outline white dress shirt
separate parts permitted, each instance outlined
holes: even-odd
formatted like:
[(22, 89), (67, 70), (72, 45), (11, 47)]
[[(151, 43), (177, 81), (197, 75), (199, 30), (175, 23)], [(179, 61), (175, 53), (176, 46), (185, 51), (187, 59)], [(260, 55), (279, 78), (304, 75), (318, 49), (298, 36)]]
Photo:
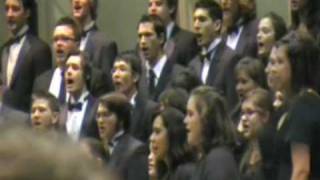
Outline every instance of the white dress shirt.
[(12, 44), (11, 45), (9, 49), (8, 60), (6, 76), (8, 78), (6, 79), (7, 85), (9, 88), (12, 78), (17, 62), (21, 49), (25, 41), (26, 37), (25, 33), (28, 31), (29, 27), (26, 25), (21, 28), (21, 29), (17, 34), (17, 36), (22, 36), (22, 38), (18, 41)]
[(241, 26), (237, 32), (238, 33), (232, 33), (227, 36), (227, 40), (226, 42), (227, 46), (233, 50), (235, 50), (238, 44), (240, 36), (243, 30), (243, 26)]
[[(155, 83), (154, 87), (156, 87), (158, 82), (161, 75), (161, 73), (167, 61), (167, 56), (165, 55), (163, 55), (154, 66), (155, 67), (151, 67), (149, 63), (148, 62), (147, 60), (146, 64), (147, 70), (148, 73), (151, 68), (152, 68), (153, 72), (154, 72), (156, 77), (155, 78)], [(149, 73), (148, 75), (147, 73), (148, 78), (150, 77)]]
[[(203, 83), (204, 84), (205, 84), (209, 73), (211, 61), (209, 59), (205, 58), (203, 64), (201, 74), (201, 79)], [(210, 59), (212, 59), (215, 53), (216, 48), (219, 44), (221, 42), (221, 38), (216, 38), (210, 45), (208, 49), (209, 50), (203, 49), (203, 51), (211, 53), (210, 54)]]
[[(86, 89), (82, 94), (77, 102), (78, 103), (82, 103), (82, 107), (81, 110), (74, 109), (72, 110), (68, 110), (66, 125), (67, 132), (73, 140), (77, 141), (79, 139), (80, 135), (81, 128), (84, 120), (85, 112), (87, 107), (88, 101), (89, 92)], [(74, 99), (70, 96), (70, 100), (68, 100), (72, 103), (76, 103)]]

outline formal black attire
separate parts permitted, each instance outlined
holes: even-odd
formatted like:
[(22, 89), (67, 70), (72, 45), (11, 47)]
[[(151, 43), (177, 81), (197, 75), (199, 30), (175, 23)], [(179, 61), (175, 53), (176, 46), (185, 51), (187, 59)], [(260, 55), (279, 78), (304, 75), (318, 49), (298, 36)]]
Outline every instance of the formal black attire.
[[(236, 82), (234, 72), (234, 68), (239, 59), (239, 58), (234, 52), (234, 51), (227, 47), (224, 41), (221, 41), (217, 46), (215, 52), (213, 56), (209, 55), (210, 59), (210, 65), (208, 75), (205, 84), (216, 88), (221, 91), (222, 95), (224, 95), (226, 99), (230, 110), (237, 104), (238, 100), (238, 96), (235, 89)], [(189, 66), (194, 73), (201, 79), (204, 61), (202, 55), (198, 55), (190, 62)]]
[(191, 32), (185, 30), (181, 28), (176, 24), (174, 24), (172, 31), (169, 37), (170, 38), (166, 40), (170, 43), (171, 41), (173, 44), (170, 50), (168, 51), (172, 51), (167, 55), (171, 58), (170, 59), (183, 66), (187, 66), (190, 61), (196, 56), (199, 51), (200, 48), (198, 47), (195, 35)]
[(115, 173), (119, 175), (121, 180), (148, 180), (148, 161), (147, 157), (148, 153), (148, 148), (144, 144), (127, 133), (124, 133), (115, 140), (114, 146), (111, 154), (109, 159), (107, 163), (108, 167), (115, 171)]
[[(41, 74), (52, 67), (51, 52), (49, 46), (44, 42), (37, 37), (27, 32), (20, 40), (25, 37), (25, 41), (23, 43), (18, 55), (9, 86), (5, 88), (3, 96), (3, 103), (6, 105), (18, 110), (21, 110), (27, 112), (30, 110), (31, 96), (34, 83), (35, 79)], [(2, 46), (1, 51), (1, 79), (3, 84), (7, 84), (7, 70), (9, 54), (9, 49), (13, 42), (9, 40)]]

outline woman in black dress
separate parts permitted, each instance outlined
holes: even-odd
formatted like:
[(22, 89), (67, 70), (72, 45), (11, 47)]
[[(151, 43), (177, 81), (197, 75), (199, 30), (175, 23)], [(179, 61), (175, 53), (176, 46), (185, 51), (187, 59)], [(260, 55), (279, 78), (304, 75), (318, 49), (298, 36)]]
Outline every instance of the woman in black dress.
[(227, 114), (225, 103), (223, 97), (219, 94), (212, 87), (206, 86), (200, 86), (192, 91), (191, 95), (188, 100), (187, 107), (187, 113), (185, 119), (185, 123), (187, 130), (187, 138), (188, 144), (192, 147), (195, 152), (197, 159), (195, 172), (192, 177), (192, 180), (231, 180), (236, 180), (239, 178), (236, 163), (232, 151), (233, 146), (235, 141), (233, 125)]
[(266, 70), (268, 83), (271, 90), (275, 93), (276, 103), (274, 103), (279, 108), (286, 107), (284, 113), (277, 123), (277, 132), (278, 136), (275, 148), (278, 156), (274, 158), (279, 159), (279, 170), (278, 179), (284, 180), (289, 179), (293, 180), (306, 179), (320, 179), (319, 169), (320, 165), (320, 158), (319, 154), (320, 150), (319, 135), (320, 125), (319, 116), (319, 107), (320, 101), (314, 90), (318, 88), (319, 56), (319, 50), (314, 40), (306, 38), (308, 36), (292, 33), (278, 42), (273, 48), (270, 57)]
[(178, 110), (171, 107), (167, 107), (156, 116), (153, 121), (152, 133), (150, 136), (150, 149), (151, 151), (149, 155), (149, 175), (151, 180), (186, 180), (190, 179), (193, 169), (192, 157), (191, 153), (188, 153), (186, 146), (186, 129), (183, 122), (184, 114)]
[(247, 97), (243, 102), (241, 106), (241, 120), (238, 127), (239, 132), (246, 141), (247, 143), (246, 149), (241, 158), (239, 167), (241, 175), (241, 180), (262, 180), (266, 179), (267, 172), (263, 171), (269, 167), (266, 167), (267, 163), (269, 157), (263, 156), (263, 151), (261, 151), (263, 147), (260, 143), (259, 137), (263, 135), (263, 132), (267, 127), (270, 121), (272, 112), (272, 99), (270, 94), (268, 91), (259, 88), (251, 91)]

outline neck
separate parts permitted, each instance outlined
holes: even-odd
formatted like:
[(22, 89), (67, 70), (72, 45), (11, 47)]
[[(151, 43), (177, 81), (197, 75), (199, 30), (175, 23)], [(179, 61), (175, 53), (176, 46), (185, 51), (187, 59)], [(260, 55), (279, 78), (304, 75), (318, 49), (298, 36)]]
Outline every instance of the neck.
[(160, 51), (156, 57), (157, 58), (155, 58), (152, 60), (150, 60), (148, 61), (150, 66), (153, 67), (157, 64), (158, 61), (162, 58), (164, 54), (163, 50), (160, 50)]
[(82, 30), (84, 30), (84, 29), (86, 26), (87, 25), (93, 21), (93, 20), (90, 15), (86, 16), (85, 18), (81, 19), (77, 19), (77, 21), (79, 24)]
[(136, 87), (131, 88), (126, 94), (125, 94), (129, 100), (130, 100), (137, 91)]
[(81, 96), (86, 90), (86, 88), (81, 88), (83, 89), (78, 91), (72, 92), (70, 92), (70, 95), (72, 99), (76, 102), (78, 101)]

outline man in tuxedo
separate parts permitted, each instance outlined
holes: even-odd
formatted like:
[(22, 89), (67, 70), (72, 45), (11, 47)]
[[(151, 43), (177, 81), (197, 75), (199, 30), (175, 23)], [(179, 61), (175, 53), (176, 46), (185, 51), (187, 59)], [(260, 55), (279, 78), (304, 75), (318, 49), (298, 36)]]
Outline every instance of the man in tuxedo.
[(33, 129), (40, 132), (45, 132), (50, 131), (56, 129), (58, 124), (58, 120), (60, 116), (60, 108), (58, 100), (51, 94), (48, 92), (37, 92), (32, 95), (31, 113), (30, 114), (31, 124)]
[(141, 88), (145, 88), (148, 89), (149, 98), (155, 101), (157, 101), (160, 94), (168, 85), (171, 79), (180, 72), (184, 70), (183, 66), (178, 65), (165, 54), (163, 48), (165, 41), (165, 30), (164, 25), (161, 20), (158, 16), (147, 15), (143, 15), (140, 20), (138, 26), (139, 51), (145, 61), (143, 65), (145, 70), (141, 78)]
[(115, 58), (117, 54), (117, 46), (115, 42), (107, 38), (103, 33), (98, 30), (96, 23), (97, 14), (98, 0), (72, 0), (72, 13), (73, 17), (80, 26), (82, 33), (80, 44), (80, 50), (86, 52), (88, 56), (88, 60), (90, 61), (91, 65), (94, 69), (94, 71), (100, 71), (99, 76), (95, 77), (100, 79), (99, 83), (93, 83), (89, 85), (94, 86), (94, 88), (90, 88), (96, 90), (91, 92), (93, 95), (97, 97), (105, 93), (110, 91), (113, 87), (110, 87), (111, 81), (111, 76), (110, 72)]
[(257, 40), (256, 36), (258, 31), (258, 20), (256, 17), (256, 0), (219, 0), (223, 11), (224, 32), (225, 40), (226, 38), (226, 43), (231, 49), (235, 50), (238, 55), (242, 57), (248, 56), (253, 57), (257, 57)]
[(6, 0), (5, 3), (6, 20), (8, 28), (11, 34), (12, 38), (3, 45), (1, 49), (1, 78), (4, 91), (3, 96), (3, 104), (17, 110), (29, 112), (30, 108), (31, 96), (35, 78), (45, 71), (51, 68), (52, 65), (51, 60), (51, 52), (48, 45), (30, 33), (30, 28), (28, 24), (32, 8), (36, 3), (32, 0)]
[(196, 42), (195, 35), (191, 32), (185, 30), (179, 27), (175, 21), (178, 8), (178, 0), (149, 0), (148, 9), (148, 15), (155, 15), (159, 17), (163, 22), (165, 26), (166, 30), (166, 34), (165, 38), (167, 42), (164, 47), (167, 55), (171, 57), (170, 59), (181, 65), (187, 66), (191, 60), (197, 53), (199, 49)]
[(121, 93), (117, 92), (113, 92), (102, 96), (99, 100), (96, 118), (97, 121), (100, 139), (101, 139), (105, 149), (109, 156), (107, 164), (111, 170), (112, 170), (123, 180), (144, 180), (148, 179), (148, 169), (147, 158), (148, 148), (141, 142), (129, 134), (131, 105), (127, 97), (126, 97)]
[(65, 65), (65, 72), (64, 77), (65, 85), (67, 93), (67, 103), (63, 110), (60, 125), (65, 128), (67, 133), (73, 140), (77, 140), (83, 137), (89, 137), (98, 138), (98, 132), (95, 119), (94, 121), (95, 113), (96, 99), (92, 96), (88, 90), (87, 85), (89, 81), (90, 75), (88, 76), (89, 67), (86, 63), (85, 55), (79, 51), (75, 51), (70, 53)]
[(64, 104), (66, 101), (66, 95), (64, 78), (65, 64), (66, 59), (69, 53), (74, 50), (78, 49), (79, 44), (80, 40), (80, 32), (78, 27), (75, 21), (68, 17), (63, 17), (58, 20), (53, 31), (53, 37), (52, 35), (53, 43), (53, 51), (55, 54), (55, 58), (56, 68), (48, 70), (42, 74), (37, 78), (35, 83), (34, 92), (39, 91), (48, 91), (52, 94), (59, 99), (60, 104)]
[(129, 131), (131, 135), (140, 140), (144, 142), (148, 141), (151, 130), (151, 125), (152, 115), (158, 106), (155, 102), (149, 100), (145, 92), (145, 89), (139, 88), (139, 81), (142, 74), (141, 62), (137, 55), (133, 53), (128, 52), (124, 52), (117, 57), (113, 66), (112, 73), (112, 78), (114, 86), (116, 91), (121, 93), (125, 95), (129, 99), (132, 106), (130, 126)]
[(220, 36), (220, 32), (222, 24), (222, 11), (220, 7), (217, 3), (213, 1), (201, 0), (195, 4), (193, 15), (193, 22), (194, 30), (197, 35), (197, 41), (199, 45), (202, 49), (200, 54), (191, 61), (189, 65), (191, 69), (195, 72), (202, 81), (203, 84), (209, 85), (214, 87), (221, 91), (221, 92), (225, 97), (228, 103), (229, 108), (232, 108), (236, 104), (237, 100), (237, 96), (235, 90), (235, 86), (234, 67), (238, 61), (238, 57), (236, 56), (234, 51), (227, 47), (225, 43)]

